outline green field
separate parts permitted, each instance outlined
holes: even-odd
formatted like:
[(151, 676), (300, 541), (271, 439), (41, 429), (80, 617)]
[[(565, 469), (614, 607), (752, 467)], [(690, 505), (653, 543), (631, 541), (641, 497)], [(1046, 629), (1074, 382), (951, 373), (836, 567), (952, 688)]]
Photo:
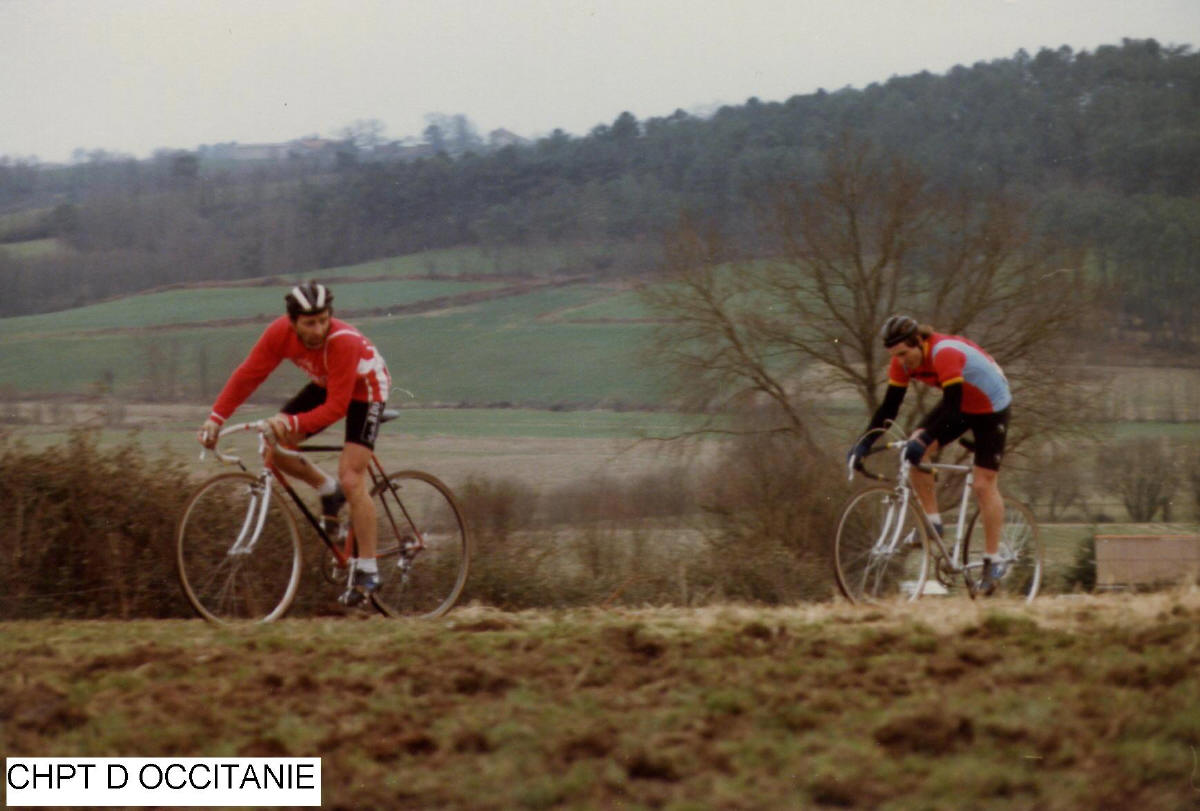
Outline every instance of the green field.
[(49, 238), (0, 244), (0, 251), (15, 259), (37, 259), (49, 257), (69, 251), (71, 250), (57, 239)]
[(375, 275), (402, 276), (426, 275), (455, 277), (497, 274), (510, 277), (531, 276), (545, 276), (563, 272), (578, 273), (595, 264), (596, 257), (608, 255), (609, 251), (601, 246), (586, 247), (556, 246), (486, 249), (472, 247), (441, 249), (371, 261), (355, 265), (322, 270), (311, 275), (322, 279), (359, 278)]
[[(627, 284), (555, 274), (586, 267), (604, 252), (598, 248), (555, 248), (489, 251), (468, 248), (434, 251), (325, 270), (313, 275), (333, 280), (338, 312), (375, 341), (388, 361), (395, 385), (413, 393), (412, 405), (502, 406), (541, 409), (669, 409), (673, 400), (663, 370), (650, 364), (649, 340), (654, 328), (643, 300)], [(139, 294), (58, 313), (0, 319), (0, 390), (12, 399), (109, 393), (125, 400), (207, 404), (266, 324), (279, 312), (287, 281), (271, 278), (262, 285), (204, 286)], [(1087, 370), (1097, 386), (1096, 400), (1112, 421), (1100, 440), (1162, 436), (1185, 440), (1200, 437), (1200, 369), (1114, 366)], [(823, 408), (831, 415), (858, 424), (862, 406), (851, 396), (823, 395)], [(301, 382), (298, 375), (286, 371), (267, 383), (262, 393), (267, 403), (288, 396)]]
[[(659, 404), (663, 396), (658, 375), (643, 366), (640, 356), (648, 326), (628, 320), (600, 324), (572, 321), (571, 313), (594, 302), (611, 300), (613, 289), (601, 284), (531, 285), (522, 293), (467, 303), (453, 297), (481, 295), (511, 287), (512, 282), (498, 276), (489, 281), (453, 280), (454, 275), (475, 274), (484, 257), (466, 252), (445, 252), (402, 261), (377, 262), (336, 271), (349, 279), (335, 287), (337, 311), (369, 335), (388, 360), (395, 384), (413, 392), (420, 403), (521, 404), (542, 407), (567, 405), (584, 407)], [(143, 294), (53, 314), (0, 319), (0, 386), (10, 392), (41, 395), (82, 393), (92, 390), (100, 379), (111, 381), (114, 394), (133, 399), (208, 399), (281, 307), (282, 287), (208, 287)], [(428, 271), (427, 263), (444, 270), (445, 279), (407, 278)], [(380, 313), (390, 306), (422, 308), (418, 314)], [(631, 302), (630, 318), (642, 316)]]
[[(168, 327), (231, 319), (256, 319), (265, 323), (281, 314), (285, 288), (277, 284), (269, 286), (210, 287), (160, 292), (127, 297), (57, 313), (0, 319), (0, 338), (15, 338), (103, 330), (120, 330), (128, 328)], [(337, 307), (349, 310), (369, 309), (391, 305), (402, 306), (495, 287), (488, 283), (398, 280), (364, 282), (339, 286), (336, 291)]]

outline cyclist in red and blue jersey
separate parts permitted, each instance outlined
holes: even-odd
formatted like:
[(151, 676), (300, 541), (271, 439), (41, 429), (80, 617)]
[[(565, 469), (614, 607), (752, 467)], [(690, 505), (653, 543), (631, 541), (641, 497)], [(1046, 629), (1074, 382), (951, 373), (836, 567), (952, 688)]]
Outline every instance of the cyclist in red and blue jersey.
[[(998, 556), (1005, 506), (998, 487), (998, 474), (1005, 447), (1012, 395), (1001, 366), (979, 346), (964, 337), (937, 333), (927, 325), (920, 325), (909, 316), (893, 315), (884, 324), (880, 335), (890, 355), (888, 387), (883, 402), (872, 417), (868, 430), (880, 427), (896, 417), (911, 379), (941, 389), (943, 396), (938, 405), (926, 415), (908, 441), (904, 456), (913, 466), (971, 429), (975, 439), (973, 491), (979, 505), (985, 531), (983, 591), (990, 594), (1007, 569), (1007, 563)], [(942, 527), (932, 475), (913, 468), (910, 480), (926, 513), (940, 535)], [(854, 445), (847, 457), (856, 468), (870, 449), (875, 435)]]
[(348, 503), (358, 550), (352, 565), (351, 587), (341, 600), (348, 604), (360, 603), (379, 586), (376, 557), (377, 535), (375, 508), (369, 494), (366, 475), (390, 386), (390, 377), (382, 355), (355, 327), (332, 317), (333, 294), (322, 284), (313, 282), (293, 287), (285, 297), (287, 313), (268, 325), (243, 363), (232, 373), (199, 432), (199, 441), (207, 448), (215, 447), (220, 427), (285, 358), (309, 374), (311, 381), (266, 422), (278, 441), (289, 448), (345, 417), (345, 439), (336, 480), (302, 457), (273, 453), (272, 463), (286, 474), (304, 481), (318, 490), (327, 525), (334, 522), (342, 505)]

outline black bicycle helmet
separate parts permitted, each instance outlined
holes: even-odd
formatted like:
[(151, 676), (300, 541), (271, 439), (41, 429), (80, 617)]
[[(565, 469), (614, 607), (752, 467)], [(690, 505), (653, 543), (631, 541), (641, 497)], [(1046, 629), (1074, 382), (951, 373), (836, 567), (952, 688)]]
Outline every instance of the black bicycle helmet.
[(884, 346), (890, 348), (912, 337), (917, 333), (919, 326), (916, 320), (904, 315), (892, 315), (884, 323), (880, 333)]
[(310, 315), (322, 312), (330, 308), (333, 300), (333, 294), (322, 284), (315, 282), (310, 282), (293, 287), (285, 297), (285, 302), (289, 316), (293, 321), (301, 315)]

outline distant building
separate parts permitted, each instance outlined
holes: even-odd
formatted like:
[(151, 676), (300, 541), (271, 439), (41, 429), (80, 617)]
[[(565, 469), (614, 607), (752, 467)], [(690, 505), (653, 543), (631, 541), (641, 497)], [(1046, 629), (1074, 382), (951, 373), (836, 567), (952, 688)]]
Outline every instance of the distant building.
[(301, 161), (319, 166), (333, 166), (337, 164), (340, 154), (353, 151), (353, 147), (347, 142), (320, 138), (313, 136), (282, 143), (248, 144), (232, 143), (220, 144), (201, 148), (201, 153), (204, 157), (218, 161), (279, 163), (286, 161)]
[(356, 150), (348, 141), (337, 141), (313, 137), (308, 137), (295, 140), (287, 144), (287, 158), (292, 161), (302, 161), (323, 166), (337, 165), (340, 153), (350, 154)]
[(517, 135), (506, 129), (500, 128), (490, 132), (488, 136), (488, 147), (494, 150), (510, 146), (521, 146), (529, 143), (527, 139)]
[[(382, 143), (369, 150), (360, 150), (349, 141), (327, 139), (314, 136), (309, 136), (282, 143), (241, 144), (235, 142), (200, 147), (199, 154), (203, 160), (244, 163), (300, 163), (317, 168), (335, 167), (348, 160), (352, 162), (411, 161), (436, 156), (437, 150), (429, 143), (405, 140)], [(501, 127), (490, 132), (487, 139), (487, 151), (493, 151), (512, 146), (527, 146), (531, 141)]]
[(239, 161), (279, 161), (287, 158), (287, 144), (244, 144), (232, 143), (215, 146), (212, 151), (212, 156), (217, 159)]
[(436, 151), (431, 145), (424, 143), (411, 144), (400, 141), (393, 141), (376, 146), (371, 152), (362, 155), (363, 160), (372, 161), (412, 161), (436, 155)]

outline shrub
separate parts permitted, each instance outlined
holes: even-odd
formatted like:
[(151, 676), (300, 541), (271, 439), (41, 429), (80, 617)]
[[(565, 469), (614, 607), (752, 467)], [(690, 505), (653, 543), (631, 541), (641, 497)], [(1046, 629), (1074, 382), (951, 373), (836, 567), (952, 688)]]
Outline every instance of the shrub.
[(838, 511), (844, 498), (843, 484), (828, 471), (841, 469), (840, 462), (814, 452), (786, 434), (750, 436), (735, 443), (711, 471), (702, 499), (714, 525), (710, 533), (709, 560), (710, 575), (727, 597), (766, 603), (783, 603), (828, 597), (831, 587), (830, 558)]
[(7, 618), (54, 617), (159, 617), (191, 615), (175, 577), (173, 546), (175, 523), (189, 487), (183, 467), (166, 459), (149, 459), (132, 439), (113, 449), (100, 449), (94, 433), (78, 430), (62, 445), (37, 452), (7, 438), (0, 440), (0, 503), (5, 505), (8, 519), (0, 524), (0, 616)]
[(1193, 520), (1200, 521), (1200, 443), (1192, 443), (1181, 450), (1181, 457), (1184, 461), (1184, 474), (1186, 478), (1186, 483), (1190, 490), (1193, 512)]
[(1096, 562), (1095, 531), (1091, 531), (1079, 544), (1076, 550), (1074, 561), (1065, 574), (1065, 585), (1068, 590), (1094, 591), (1097, 577)]
[[(775, 437), (736, 441), (709, 470), (674, 469), (631, 478), (596, 477), (540, 494), (517, 480), (472, 477), (456, 489), (475, 543), (465, 598), (508, 609), (624, 604), (696, 604), (731, 599), (773, 604), (828, 597), (831, 589), (828, 547), (841, 497), (827, 460), (815, 458), (786, 439)], [(179, 587), (175, 571), (174, 536), (179, 514), (194, 485), (179, 461), (148, 456), (133, 438), (114, 448), (101, 448), (94, 433), (79, 430), (63, 445), (36, 452), (19, 443), (0, 438), (0, 497), (10, 513), (0, 529), (0, 618), (65, 617), (193, 617)], [(320, 571), (325, 551), (313, 541), (306, 544), (304, 580), (289, 614), (303, 616), (338, 611)]]

